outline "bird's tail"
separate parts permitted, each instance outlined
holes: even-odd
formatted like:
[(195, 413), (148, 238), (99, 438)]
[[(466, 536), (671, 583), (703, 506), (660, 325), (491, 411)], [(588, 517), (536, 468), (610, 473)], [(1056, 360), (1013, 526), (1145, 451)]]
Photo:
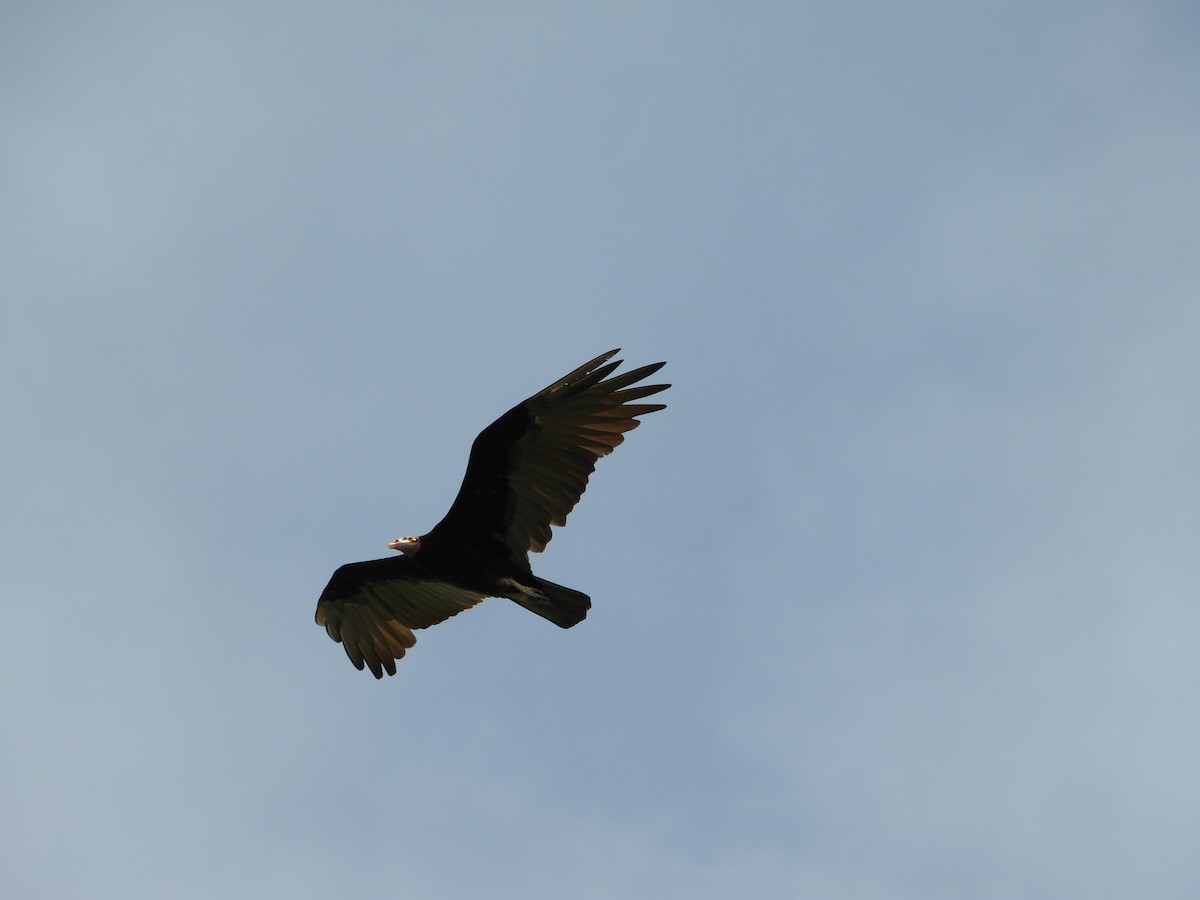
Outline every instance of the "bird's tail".
[(591, 601), (588, 595), (570, 588), (533, 576), (527, 584), (521, 584), (518, 591), (508, 597), (525, 608), (563, 628), (570, 628), (583, 620), (591, 606)]

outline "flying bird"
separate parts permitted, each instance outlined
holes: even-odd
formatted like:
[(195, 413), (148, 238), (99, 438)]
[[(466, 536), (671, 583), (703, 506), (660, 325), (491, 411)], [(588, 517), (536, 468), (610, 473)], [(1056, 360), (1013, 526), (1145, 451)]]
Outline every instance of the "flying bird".
[(397, 538), (388, 544), (399, 556), (346, 564), (336, 570), (318, 600), (315, 617), (360, 671), (367, 666), (377, 679), (396, 673), (396, 663), (416, 641), (412, 630), (430, 627), (490, 597), (504, 597), (566, 629), (580, 623), (592, 605), (589, 595), (534, 576), (527, 554), (543, 551), (552, 538), (551, 525), (562, 526), (583, 492), (599, 458), (610, 453), (639, 422), (637, 417), (666, 408), (664, 404), (635, 402), (669, 388), (668, 384), (637, 384), (666, 365), (662, 361), (613, 376), (622, 360), (608, 361), (620, 351), (615, 349), (584, 364), (502, 415), (474, 439), (462, 485), (448, 512), (432, 530), (422, 536)]

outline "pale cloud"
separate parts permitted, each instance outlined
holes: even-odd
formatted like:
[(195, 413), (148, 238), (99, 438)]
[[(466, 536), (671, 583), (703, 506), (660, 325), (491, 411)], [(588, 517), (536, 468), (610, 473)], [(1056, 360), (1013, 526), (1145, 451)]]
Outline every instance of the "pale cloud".
[[(448, 896), (1191, 897), (1200, 730), (1192, 726), (1197, 442), (1195, 72), (1189, 13), (1164, 6), (958, 11), (937, 7), (861, 16), (773, 5), (752, 16), (651, 8), (529, 9), (527, 15), (350, 5), (307, 17), (257, 5), (191, 16), (123, 4), (69, 20), (26, 16), (2, 61), (6, 321), (0, 339), (9, 434), (0, 546), (9, 591), (3, 853), (14, 895), (328, 896), (356, 891)], [(336, 564), (383, 553), (385, 539), (432, 525), (453, 498), (472, 437), (496, 415), (574, 363), (621, 344), (632, 364), (667, 358), (671, 404), (600, 465), (583, 503), (537, 565), (545, 575), (593, 594), (590, 620), (565, 633), (496, 600), (423, 634), (398, 677), (379, 685), (354, 670), (311, 620), (316, 594)]]

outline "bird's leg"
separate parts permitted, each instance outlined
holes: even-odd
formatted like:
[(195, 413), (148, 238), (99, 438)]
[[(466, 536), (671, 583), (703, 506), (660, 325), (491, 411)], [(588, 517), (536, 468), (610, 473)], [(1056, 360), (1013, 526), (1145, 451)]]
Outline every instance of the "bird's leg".
[(493, 595), (507, 598), (507, 599), (532, 601), (536, 603), (546, 604), (550, 601), (541, 591), (521, 583), (511, 578), (501, 578), (495, 583), (500, 590)]

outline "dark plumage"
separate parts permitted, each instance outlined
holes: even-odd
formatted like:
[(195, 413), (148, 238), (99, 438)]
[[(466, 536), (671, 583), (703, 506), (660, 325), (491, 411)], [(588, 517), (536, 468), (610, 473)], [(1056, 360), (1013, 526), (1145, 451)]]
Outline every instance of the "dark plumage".
[(480, 433), (472, 445), (467, 470), (456, 499), (442, 520), (423, 537), (395, 539), (388, 545), (402, 556), (348, 564), (337, 569), (317, 602), (316, 619), (343, 648), (358, 670), (368, 666), (376, 678), (395, 674), (395, 664), (416, 641), (412, 631), (433, 625), (492, 596), (506, 597), (562, 627), (569, 628), (584, 619), (592, 603), (586, 594), (537, 578), (530, 569), (528, 552), (541, 552), (552, 538), (551, 525), (562, 526), (578, 501), (599, 458), (610, 453), (639, 422), (636, 417), (666, 408), (663, 404), (633, 403), (668, 388), (669, 384), (635, 385), (664, 366), (663, 361), (613, 376), (621, 361), (610, 362), (617, 349), (591, 360), (507, 412)]

